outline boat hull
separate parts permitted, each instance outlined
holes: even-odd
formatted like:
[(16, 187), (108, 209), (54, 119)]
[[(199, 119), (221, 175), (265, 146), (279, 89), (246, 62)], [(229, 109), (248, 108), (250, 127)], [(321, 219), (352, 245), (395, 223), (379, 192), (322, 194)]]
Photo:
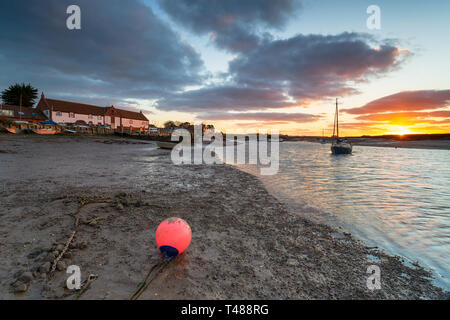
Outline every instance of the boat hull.
[(59, 131), (50, 129), (34, 129), (33, 132), (37, 134), (44, 135), (53, 135), (59, 133)]
[(345, 154), (351, 154), (352, 152), (352, 146), (347, 144), (343, 144), (341, 145), (337, 144), (331, 146), (331, 152), (336, 155)]
[(6, 131), (13, 134), (17, 134), (22, 132), (22, 130), (17, 128), (12, 127), (10, 128), (5, 128)]
[(157, 141), (156, 143), (159, 148), (164, 149), (172, 150), (178, 143), (173, 142), (169, 142)]

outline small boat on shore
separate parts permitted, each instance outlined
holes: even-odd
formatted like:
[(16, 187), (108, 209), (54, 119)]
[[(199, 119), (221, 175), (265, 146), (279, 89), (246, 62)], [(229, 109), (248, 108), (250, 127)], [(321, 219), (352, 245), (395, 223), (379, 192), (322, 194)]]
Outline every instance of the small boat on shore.
[(36, 134), (45, 135), (53, 135), (58, 133), (61, 132), (52, 128), (36, 128), (31, 130)]
[(339, 138), (339, 116), (338, 103), (338, 99), (336, 99), (336, 109), (334, 122), (333, 133), (333, 138), (336, 138), (335, 139), (332, 143), (331, 150), (332, 154), (336, 155), (345, 154), (351, 154), (352, 152), (352, 147), (351, 143), (347, 142), (345, 139)]
[(22, 133), (27, 129), (28, 123), (27, 121), (14, 121), (10, 124), (1, 126), (2, 131), (7, 132), (14, 134)]
[(179, 143), (173, 142), (168, 142), (160, 141), (156, 141), (157, 146), (161, 149), (166, 149), (171, 150)]
[(9, 133), (16, 134), (21, 132), (23, 130), (13, 127), (3, 127), (4, 130)]

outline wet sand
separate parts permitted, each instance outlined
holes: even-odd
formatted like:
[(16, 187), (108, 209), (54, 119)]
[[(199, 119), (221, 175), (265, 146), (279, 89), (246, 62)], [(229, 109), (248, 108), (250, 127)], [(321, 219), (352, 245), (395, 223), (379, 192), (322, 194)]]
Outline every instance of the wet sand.
[[(392, 257), (376, 249), (368, 248), (341, 230), (314, 223), (287, 209), (266, 191), (257, 178), (227, 165), (201, 166), (174, 166), (170, 160), (169, 151), (157, 149), (154, 142), (98, 137), (51, 137), (0, 135), (0, 299), (73, 299), (72, 291), (64, 288), (67, 277), (65, 266), (80, 265), (83, 281), (90, 273), (98, 276), (80, 298), (85, 299), (127, 299), (152, 266), (159, 261), (160, 256), (155, 244), (154, 233), (159, 223), (168, 217), (179, 216), (190, 224), (193, 234), (191, 246), (165, 269), (142, 295), (140, 299), (433, 299), (448, 298), (448, 294), (430, 284), (430, 274), (418, 266), (410, 268), (402, 264), (400, 257)], [(366, 285), (368, 266), (374, 264), (381, 268), (381, 290), (369, 291)], [(52, 276), (47, 268), (60, 253), (75, 229), (75, 237)], [(25, 291), (19, 294), (19, 284)]]

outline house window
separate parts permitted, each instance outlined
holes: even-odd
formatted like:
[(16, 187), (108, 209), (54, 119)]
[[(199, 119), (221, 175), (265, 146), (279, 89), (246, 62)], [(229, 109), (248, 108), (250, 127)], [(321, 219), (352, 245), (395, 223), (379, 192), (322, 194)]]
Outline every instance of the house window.
[(98, 116), (98, 120), (102, 120), (102, 116)]
[(75, 118), (75, 113), (70, 112), (69, 115), (70, 118)]
[(60, 111), (56, 112), (56, 116), (62, 116), (62, 112), (58, 112)]
[(91, 113), (89, 116), (88, 114), (88, 119), (93, 119), (93, 115)]
[(133, 122), (133, 120), (129, 120), (129, 123), (132, 124)]

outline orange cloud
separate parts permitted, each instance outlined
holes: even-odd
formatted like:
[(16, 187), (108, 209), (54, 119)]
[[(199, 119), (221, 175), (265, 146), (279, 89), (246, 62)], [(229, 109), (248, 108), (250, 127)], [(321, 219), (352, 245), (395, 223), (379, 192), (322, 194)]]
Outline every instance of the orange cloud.
[[(408, 112), (372, 114), (362, 115), (355, 118), (361, 120), (366, 120), (379, 122), (383, 122), (391, 124), (412, 125), (420, 123), (432, 123), (437, 121), (445, 123), (450, 122), (450, 111), (442, 110), (443, 111), (425, 112)], [(440, 120), (435, 120), (435, 118), (445, 118)]]
[(361, 107), (342, 110), (349, 114), (370, 114), (388, 112), (411, 111), (432, 110), (443, 108), (450, 104), (450, 90), (420, 90), (416, 91), (407, 91), (401, 92), (375, 100)]

